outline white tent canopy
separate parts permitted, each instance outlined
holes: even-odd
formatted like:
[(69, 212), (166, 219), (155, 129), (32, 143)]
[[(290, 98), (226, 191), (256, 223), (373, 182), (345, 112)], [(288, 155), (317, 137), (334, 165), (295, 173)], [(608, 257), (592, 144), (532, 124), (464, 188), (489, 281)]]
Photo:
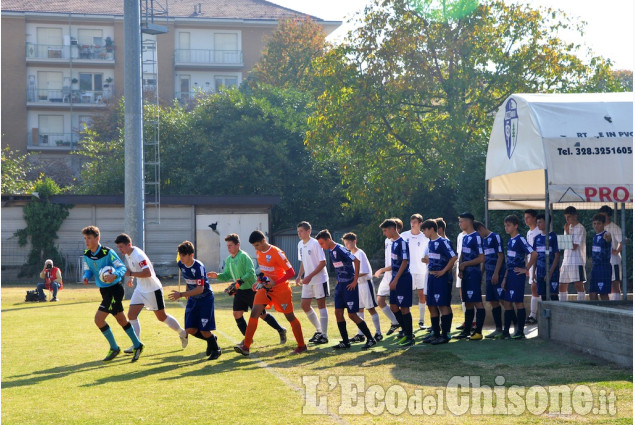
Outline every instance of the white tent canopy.
[[(576, 204), (581, 202), (632, 203), (633, 193), (633, 93), (593, 93), (589, 94), (513, 94), (503, 103), (496, 116), (489, 143), (486, 166), (486, 179), (488, 183), (488, 209), (505, 209), (544, 208), (546, 190), (552, 203)], [(545, 174), (548, 178), (548, 186), (545, 185)]]

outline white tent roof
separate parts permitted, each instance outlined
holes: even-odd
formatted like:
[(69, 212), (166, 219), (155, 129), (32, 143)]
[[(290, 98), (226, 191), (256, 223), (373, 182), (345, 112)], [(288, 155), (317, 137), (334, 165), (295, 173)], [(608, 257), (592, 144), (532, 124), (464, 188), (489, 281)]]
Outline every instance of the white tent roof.
[(489, 209), (545, 208), (545, 169), (549, 179), (548, 187), (550, 202), (571, 204), (581, 202), (632, 203), (633, 181), (633, 93), (591, 93), (587, 94), (513, 94), (503, 103), (496, 116), (488, 147), (486, 170), (488, 189)]

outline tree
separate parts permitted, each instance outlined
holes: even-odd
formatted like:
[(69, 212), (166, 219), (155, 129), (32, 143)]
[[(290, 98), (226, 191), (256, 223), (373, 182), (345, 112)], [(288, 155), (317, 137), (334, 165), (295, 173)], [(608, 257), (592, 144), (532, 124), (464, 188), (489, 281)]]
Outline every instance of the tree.
[(27, 179), (32, 167), (29, 161), (29, 154), (20, 155), (7, 147), (1, 150), (1, 194), (24, 194), (32, 192), (35, 182)]

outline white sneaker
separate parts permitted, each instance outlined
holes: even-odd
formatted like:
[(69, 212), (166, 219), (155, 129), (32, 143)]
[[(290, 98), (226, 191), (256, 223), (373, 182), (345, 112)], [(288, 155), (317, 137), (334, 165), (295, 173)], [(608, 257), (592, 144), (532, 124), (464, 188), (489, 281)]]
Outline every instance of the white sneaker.
[(186, 333), (185, 332), (185, 336), (179, 336), (180, 340), (181, 340), (182, 348), (185, 349), (187, 347), (188, 343), (188, 334)]
[(134, 345), (133, 345), (123, 351), (125, 352), (123, 353), (128, 354), (133, 354), (134, 350)]

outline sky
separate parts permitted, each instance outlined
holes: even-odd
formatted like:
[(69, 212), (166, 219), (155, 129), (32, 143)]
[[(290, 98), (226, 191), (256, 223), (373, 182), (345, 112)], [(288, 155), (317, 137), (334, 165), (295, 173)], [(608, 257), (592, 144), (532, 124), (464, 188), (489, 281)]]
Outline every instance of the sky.
[[(603, 2), (587, 0), (525, 0), (534, 7), (543, 6), (562, 9), (568, 16), (587, 22), (584, 38), (572, 33), (567, 33), (560, 35), (563, 39), (585, 45), (591, 49), (595, 55), (611, 59), (615, 69), (626, 69), (633, 70), (634, 45), (633, 40), (633, 27), (634, 19), (633, 0), (604, 0)], [(345, 21), (357, 11), (361, 11), (370, 0), (268, 0), (274, 3), (327, 20)], [(342, 38), (351, 27), (345, 24), (328, 37), (334, 41)]]

